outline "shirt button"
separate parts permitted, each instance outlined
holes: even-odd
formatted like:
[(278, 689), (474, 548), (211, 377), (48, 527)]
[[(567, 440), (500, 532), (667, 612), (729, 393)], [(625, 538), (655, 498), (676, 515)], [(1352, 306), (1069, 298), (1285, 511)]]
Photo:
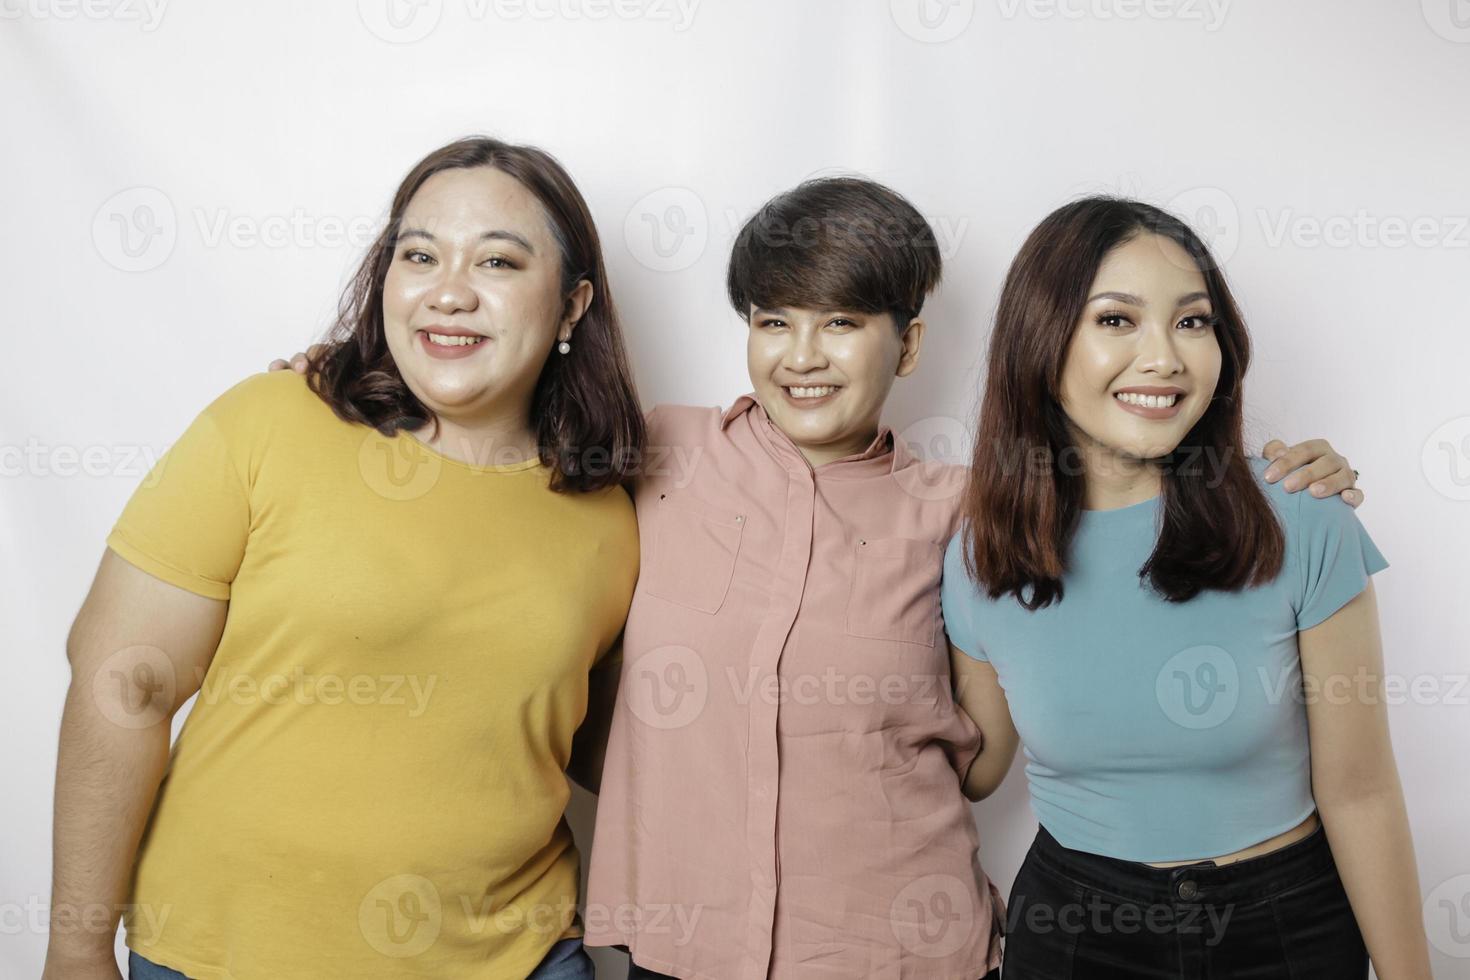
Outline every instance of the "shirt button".
[(1186, 879), (1178, 883), (1176, 891), (1179, 898), (1183, 900), (1188, 901), (1195, 899), (1199, 893), (1199, 889), (1197, 884), (1194, 880)]

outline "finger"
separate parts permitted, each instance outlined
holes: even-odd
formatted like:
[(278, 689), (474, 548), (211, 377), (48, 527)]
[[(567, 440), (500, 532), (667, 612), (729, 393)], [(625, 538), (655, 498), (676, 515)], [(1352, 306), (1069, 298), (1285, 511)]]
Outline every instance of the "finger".
[[(1345, 470), (1346, 459), (1333, 454), (1319, 457), (1289, 473), (1283, 481), (1283, 487), (1289, 492), (1295, 492), (1339, 474)], [(1350, 480), (1342, 486), (1351, 486), (1351, 470), (1346, 470), (1346, 475)]]
[(1315, 481), (1310, 484), (1309, 490), (1314, 496), (1323, 497), (1340, 494), (1353, 487), (1353, 475), (1351, 469), (1341, 469), (1331, 474)]
[(1323, 455), (1321, 447), (1327, 444), (1321, 440), (1310, 440), (1287, 448), (1265, 471), (1266, 480), (1273, 483)]
[(308, 347), (307, 355), (310, 359), (315, 360), (326, 350), (327, 344), (313, 344)]
[(1279, 439), (1272, 439), (1263, 447), (1262, 454), (1264, 458), (1274, 461), (1282, 454), (1286, 452), (1287, 447), (1283, 441)]
[(1341, 496), (1343, 500), (1355, 509), (1363, 503), (1364, 499), (1364, 493), (1361, 489), (1352, 488), (1344, 491)]
[(278, 358), (269, 363), (268, 367), (268, 371), (276, 371), (286, 369), (290, 366), (286, 360)]
[(297, 374), (304, 374), (307, 368), (307, 359), (305, 354), (297, 353), (291, 360), (290, 366)]

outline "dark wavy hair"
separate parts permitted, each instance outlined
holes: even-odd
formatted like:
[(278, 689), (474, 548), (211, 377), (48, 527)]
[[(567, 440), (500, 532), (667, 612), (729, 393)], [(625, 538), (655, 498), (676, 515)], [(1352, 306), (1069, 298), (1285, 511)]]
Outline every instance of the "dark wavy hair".
[(427, 155), (409, 171), (395, 192), (387, 222), (345, 289), (326, 345), (308, 365), (309, 386), (344, 420), (368, 425), (387, 436), (438, 422), (408, 387), (388, 349), (383, 324), (383, 286), (394, 254), (403, 214), (418, 189), (434, 174), (451, 169), (492, 167), (516, 179), (539, 200), (561, 253), (563, 295), (585, 279), (594, 287), (591, 302), (578, 324), (571, 353), (548, 357), (533, 392), (531, 416), (542, 462), (552, 469), (552, 490), (588, 492), (627, 482), (642, 457), (645, 428), (604, 266), (599, 236), (587, 205), (566, 170), (545, 150), (484, 137), (468, 137), (448, 144)]
[(992, 599), (1011, 593), (1030, 610), (1062, 601), (1067, 555), (1085, 497), (1085, 476), (1059, 462), (1078, 453), (1059, 395), (1064, 360), (1099, 266), (1111, 250), (1141, 234), (1161, 235), (1187, 251), (1203, 276), (1217, 322), (1214, 329), (1222, 354), (1221, 373), (1209, 407), (1172, 453), (1161, 459), (1163, 520), (1154, 550), (1139, 573), (1166, 600), (1183, 603), (1205, 589), (1231, 591), (1272, 580), (1282, 568), (1284, 534), (1243, 453), (1242, 389), (1251, 351), (1245, 322), (1222, 273), (1203, 242), (1183, 221), (1155, 207), (1123, 198), (1089, 197), (1058, 208), (1034, 229), (1014, 259), (1004, 283), (989, 348), (988, 371), (971, 471), (963, 502), (963, 547), (967, 570)]

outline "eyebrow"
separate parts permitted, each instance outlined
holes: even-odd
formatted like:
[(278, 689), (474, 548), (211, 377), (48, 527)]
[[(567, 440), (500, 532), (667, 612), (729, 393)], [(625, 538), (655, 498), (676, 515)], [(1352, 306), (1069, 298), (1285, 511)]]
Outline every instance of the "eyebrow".
[[(753, 314), (760, 314), (780, 316), (790, 316), (790, 311), (784, 307), (769, 307), (753, 306)], [(814, 309), (815, 314), (822, 315), (842, 314), (850, 316), (856, 316), (861, 315), (858, 310), (845, 308)]]
[[(1096, 301), (1106, 299), (1144, 308), (1148, 304), (1134, 294), (1112, 291), (1106, 291), (1094, 295), (1087, 300), (1089, 304)], [(1209, 300), (1208, 292), (1196, 291), (1180, 296), (1176, 302), (1176, 308), (1181, 307), (1199, 300)]]
[[(483, 233), (479, 238), (480, 241), (498, 240), (510, 242), (519, 246), (531, 255), (535, 255), (535, 249), (527, 239), (518, 233), (504, 229), (497, 229)], [(407, 238), (419, 238), (432, 242), (437, 240), (434, 235), (425, 229), (413, 228), (407, 228), (400, 230), (396, 239), (400, 242)]]

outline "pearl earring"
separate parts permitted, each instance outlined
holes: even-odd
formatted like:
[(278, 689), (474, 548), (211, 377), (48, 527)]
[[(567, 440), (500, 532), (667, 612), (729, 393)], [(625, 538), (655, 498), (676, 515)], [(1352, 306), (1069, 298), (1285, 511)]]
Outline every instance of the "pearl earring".
[(557, 348), (559, 352), (564, 355), (568, 354), (571, 350), (571, 346), (569, 342), (564, 340), (559, 343)]

